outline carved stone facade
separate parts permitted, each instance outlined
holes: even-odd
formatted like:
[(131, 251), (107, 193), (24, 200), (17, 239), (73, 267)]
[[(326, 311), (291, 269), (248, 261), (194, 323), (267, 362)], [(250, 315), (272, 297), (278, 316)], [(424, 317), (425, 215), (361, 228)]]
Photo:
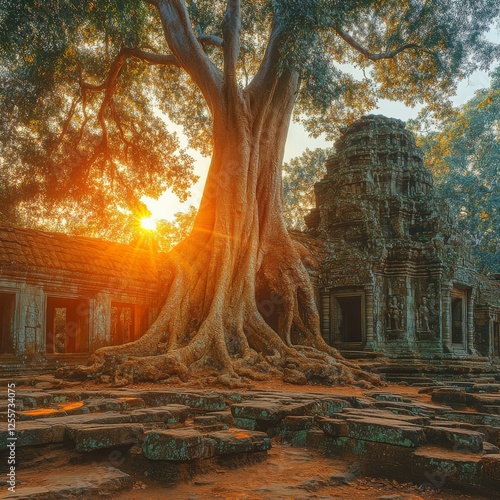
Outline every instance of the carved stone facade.
[(327, 342), (341, 349), (377, 351), (392, 357), (437, 355), (468, 356), (499, 354), (500, 294), (498, 284), (479, 275), (475, 270), (468, 245), (456, 230), (446, 203), (434, 193), (432, 174), (424, 167), (424, 158), (413, 137), (402, 121), (381, 116), (368, 115), (350, 125), (335, 145), (336, 153), (327, 160), (325, 177), (315, 185), (317, 207), (306, 218), (310, 234), (326, 242), (329, 251), (317, 270), (317, 283), (322, 324), (322, 334)]

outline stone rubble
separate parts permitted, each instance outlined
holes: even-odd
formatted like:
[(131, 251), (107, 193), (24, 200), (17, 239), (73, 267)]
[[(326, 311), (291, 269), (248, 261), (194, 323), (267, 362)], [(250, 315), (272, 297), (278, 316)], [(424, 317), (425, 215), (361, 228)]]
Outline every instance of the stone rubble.
[[(494, 495), (500, 488), (500, 400), (496, 385), (472, 383), (462, 387), (435, 385), (424, 388), (434, 403), (426, 403), (413, 396), (394, 394), (388, 391), (370, 391), (363, 396), (335, 395), (270, 391), (209, 391), (169, 388), (151, 391), (138, 389), (87, 391), (79, 392), (73, 389), (38, 392), (19, 390), (16, 396), (22, 408), (18, 413), (16, 448), (29, 465), (30, 453), (43, 456), (43, 447), (55, 447), (86, 461), (103, 453), (122, 454), (137, 465), (117, 473), (118, 480), (109, 483), (126, 489), (141, 472), (156, 469), (156, 478), (168, 477), (173, 482), (180, 480), (190, 471), (229, 457), (234, 464), (253, 456), (262, 459), (271, 447), (273, 438), (279, 438), (285, 445), (320, 449), (328, 455), (355, 459), (361, 465), (360, 473), (421, 484), (429, 483), (429, 477), (445, 486)], [(20, 483), (15, 493), (4, 498), (49, 498), (59, 486), (49, 495), (50, 485), (45, 485), (42, 492)], [(0, 448), (7, 454), (7, 435), (6, 418), (2, 418), (0, 429)]]

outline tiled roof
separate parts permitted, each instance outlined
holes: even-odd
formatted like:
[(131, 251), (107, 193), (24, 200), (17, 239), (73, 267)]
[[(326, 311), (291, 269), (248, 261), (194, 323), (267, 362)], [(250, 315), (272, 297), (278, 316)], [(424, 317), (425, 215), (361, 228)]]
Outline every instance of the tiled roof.
[(88, 277), (111, 278), (153, 282), (158, 280), (158, 269), (160, 262), (160, 256), (153, 252), (140, 248), (93, 238), (74, 236), (58, 233), (51, 233), (30, 229), (16, 227), (5, 223), (0, 223), (0, 275), (6, 275), (19, 272), (26, 273), (47, 272), (52, 273), (61, 271), (80, 274)]

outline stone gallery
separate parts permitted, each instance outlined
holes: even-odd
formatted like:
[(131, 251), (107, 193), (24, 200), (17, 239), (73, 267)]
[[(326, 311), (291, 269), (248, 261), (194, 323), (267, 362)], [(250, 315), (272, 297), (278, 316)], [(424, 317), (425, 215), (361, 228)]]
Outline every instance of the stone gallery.
[[(292, 235), (308, 247), (317, 258), (311, 272), (317, 291), (323, 338), (350, 357), (379, 352), (388, 358), (455, 359), (490, 360), (500, 355), (500, 281), (482, 276), (475, 270), (468, 244), (457, 230), (445, 202), (434, 193), (431, 173), (425, 169), (423, 156), (412, 135), (399, 120), (370, 115), (350, 124), (336, 144), (336, 153), (327, 160), (327, 174), (315, 187), (317, 206), (306, 218), (308, 232)], [(144, 333), (159, 311), (161, 283), (160, 272), (161, 255), (130, 246), (93, 239), (17, 228), (5, 223), (0, 226), (0, 363), (4, 369), (45, 367), (85, 361), (89, 354), (103, 345), (116, 345), (133, 340)], [(268, 323), (277, 329), (280, 320), (277, 306), (273, 314), (265, 316)]]
[(4, 370), (43, 368), (68, 363), (86, 362), (90, 352), (105, 345), (115, 345), (134, 340), (145, 332), (157, 314), (160, 297), (159, 265), (160, 256), (139, 248), (85, 237), (70, 237), (66, 235), (19, 228), (3, 223), (0, 227), (0, 364)]

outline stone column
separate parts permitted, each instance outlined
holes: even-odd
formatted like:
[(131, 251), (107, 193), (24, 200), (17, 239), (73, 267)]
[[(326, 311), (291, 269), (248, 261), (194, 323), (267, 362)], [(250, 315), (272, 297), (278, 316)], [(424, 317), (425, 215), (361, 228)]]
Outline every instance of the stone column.
[(374, 307), (374, 302), (373, 287), (371, 286), (365, 288), (365, 302), (366, 324), (366, 340), (364, 350), (374, 351), (376, 347), (375, 345), (374, 332), (374, 315), (373, 311)]
[(473, 289), (467, 294), (467, 326), (466, 324), (467, 332), (467, 346), (469, 354), (479, 355), (475, 347), (474, 328), (474, 304)]
[(452, 352), (452, 345), (451, 322), (451, 286), (447, 285), (443, 285), (441, 288), (442, 317), (442, 337), (443, 351), (447, 353)]
[(45, 341), (45, 294), (41, 288), (29, 286), (22, 286), (19, 295), (19, 326), (15, 335), (16, 354), (24, 354), (31, 356), (38, 354), (44, 356), (46, 348)]

